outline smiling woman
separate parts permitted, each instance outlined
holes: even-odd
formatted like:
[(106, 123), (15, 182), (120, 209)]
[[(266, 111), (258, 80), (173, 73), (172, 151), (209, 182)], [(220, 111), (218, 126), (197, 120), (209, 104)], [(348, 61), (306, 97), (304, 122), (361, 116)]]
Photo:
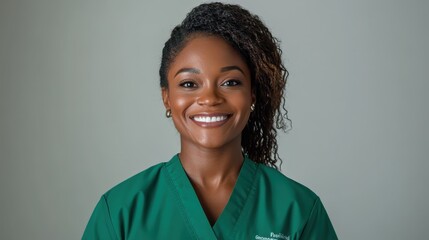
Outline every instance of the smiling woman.
[(251, 91), (251, 79), (250, 72), (245, 61), (241, 58), (240, 54), (221, 38), (210, 36), (200, 36), (189, 40), (183, 50), (178, 54), (168, 70), (168, 88), (164, 87), (162, 91), (165, 107), (171, 110), (172, 118), (176, 128), (180, 134), (182, 146), (180, 155), (183, 160), (192, 158), (195, 153), (193, 148), (205, 148), (223, 152), (232, 149), (236, 150), (234, 158), (241, 162), (241, 133), (246, 125), (249, 118), (251, 105), (254, 104), (255, 98)]
[(102, 196), (88, 223), (82, 239), (337, 239), (329, 218), (319, 198), (311, 190), (281, 174), (276, 165), (279, 159), (277, 152), (276, 129), (285, 129), (288, 118), (282, 103), (287, 74), (281, 60), (281, 53), (277, 41), (257, 16), (253, 15), (239, 6), (217, 3), (201, 4), (192, 10), (181, 24), (176, 27), (164, 47), (160, 72), (162, 95), (167, 117), (171, 117), (180, 136), (181, 150), (170, 161), (156, 165), (117, 185)]

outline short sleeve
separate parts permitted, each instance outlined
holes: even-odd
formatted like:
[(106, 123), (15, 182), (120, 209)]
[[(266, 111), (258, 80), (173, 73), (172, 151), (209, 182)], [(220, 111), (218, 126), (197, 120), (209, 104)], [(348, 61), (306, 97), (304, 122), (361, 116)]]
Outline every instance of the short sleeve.
[(98, 203), (95, 208), (93, 212), (85, 229), (84, 233), (82, 237), (83, 240), (96, 240), (100, 239), (107, 240), (116, 240), (118, 239), (115, 233), (112, 223), (108, 206), (105, 196), (103, 196)]
[(301, 235), (300, 240), (316, 240), (320, 239), (329, 240), (336, 240), (338, 239), (336, 235), (335, 231), (325, 209), (322, 204), (319, 198), (317, 198), (314, 204), (308, 220), (303, 230)]

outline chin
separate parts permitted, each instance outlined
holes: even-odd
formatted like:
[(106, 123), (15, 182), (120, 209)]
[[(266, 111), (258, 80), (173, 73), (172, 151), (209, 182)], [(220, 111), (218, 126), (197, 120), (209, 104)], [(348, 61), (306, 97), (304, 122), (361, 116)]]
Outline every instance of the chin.
[[(201, 148), (212, 149), (212, 150), (216, 149), (220, 149), (227, 146), (232, 144), (235, 141), (232, 139), (227, 139), (223, 138), (213, 139), (213, 137), (205, 137), (202, 139), (198, 139), (195, 141)], [(239, 139), (241, 139), (240, 137)]]
[(204, 142), (199, 142), (198, 144), (201, 148), (212, 149), (217, 149), (221, 148), (226, 145), (225, 143), (210, 141), (202, 141)]

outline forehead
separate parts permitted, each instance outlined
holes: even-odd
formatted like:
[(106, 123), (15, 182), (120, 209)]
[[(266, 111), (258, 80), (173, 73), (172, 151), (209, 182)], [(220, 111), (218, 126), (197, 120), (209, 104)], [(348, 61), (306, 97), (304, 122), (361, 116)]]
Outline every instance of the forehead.
[(203, 71), (215, 70), (227, 66), (232, 66), (234, 65), (244, 69), (248, 72), (248, 67), (245, 61), (238, 51), (234, 49), (231, 45), (220, 37), (212, 36), (195, 36), (190, 39), (182, 50), (177, 55), (170, 66), (168, 75), (182, 68), (197, 68)]

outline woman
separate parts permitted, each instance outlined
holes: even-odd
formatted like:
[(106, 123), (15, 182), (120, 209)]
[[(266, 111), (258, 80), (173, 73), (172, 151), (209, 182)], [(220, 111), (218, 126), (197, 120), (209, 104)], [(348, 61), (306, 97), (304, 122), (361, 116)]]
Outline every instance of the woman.
[(278, 43), (258, 17), (236, 5), (211, 3), (200, 5), (192, 10), (181, 24), (175, 27), (163, 49), (160, 76), (163, 102), (166, 108), (166, 117), (171, 117), (180, 135), (181, 151), (169, 161), (152, 167), (123, 182), (104, 194), (95, 209), (86, 228), (83, 239), (286, 239), (337, 239), (329, 219), (318, 197), (307, 188), (287, 178), (278, 171), (276, 165), (279, 159), (277, 152), (276, 128), (285, 129), (288, 119), (282, 103), (287, 72), (282, 63)]

